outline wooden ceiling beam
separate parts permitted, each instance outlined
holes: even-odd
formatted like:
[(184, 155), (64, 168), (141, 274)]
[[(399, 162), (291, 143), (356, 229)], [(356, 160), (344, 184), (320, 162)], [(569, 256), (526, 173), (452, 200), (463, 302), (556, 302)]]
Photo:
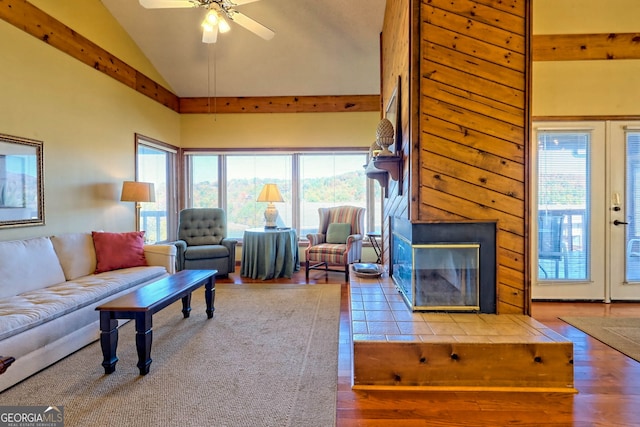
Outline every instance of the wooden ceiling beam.
[(180, 98), (180, 105), (179, 112), (184, 114), (205, 113), (280, 113), (323, 112), (367, 112), (380, 111), (380, 95), (341, 95), (339, 96), (284, 96), (260, 97)]
[(587, 60), (640, 59), (640, 33), (611, 33), (607, 34), (572, 34), (550, 35), (533, 35), (533, 61), (562, 61)]

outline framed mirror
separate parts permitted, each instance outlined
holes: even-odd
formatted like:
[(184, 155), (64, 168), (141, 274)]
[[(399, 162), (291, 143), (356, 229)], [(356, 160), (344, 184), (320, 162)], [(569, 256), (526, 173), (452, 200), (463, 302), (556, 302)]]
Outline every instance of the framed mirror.
[(0, 227), (16, 227), (36, 225), (44, 225), (43, 165), (43, 142), (34, 140), (0, 134)]

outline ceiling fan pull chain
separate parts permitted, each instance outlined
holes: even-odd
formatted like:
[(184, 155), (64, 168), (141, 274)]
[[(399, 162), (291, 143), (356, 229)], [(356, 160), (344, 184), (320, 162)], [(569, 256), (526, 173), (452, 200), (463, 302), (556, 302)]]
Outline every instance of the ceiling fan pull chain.
[(210, 62), (211, 64), (210, 56), (211, 44), (208, 44), (207, 47), (207, 106), (208, 114), (211, 114), (211, 96), (210, 89), (211, 85), (210, 80), (211, 80), (210, 71)]

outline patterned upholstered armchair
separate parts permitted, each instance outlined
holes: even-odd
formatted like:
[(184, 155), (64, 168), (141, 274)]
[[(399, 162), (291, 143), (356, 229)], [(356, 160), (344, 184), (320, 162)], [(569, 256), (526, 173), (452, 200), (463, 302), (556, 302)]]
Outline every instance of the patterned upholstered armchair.
[(306, 279), (309, 280), (309, 271), (313, 269), (329, 271), (345, 272), (345, 281), (349, 281), (349, 264), (361, 260), (362, 245), (364, 230), (364, 217), (365, 209), (353, 206), (340, 206), (331, 208), (318, 208), (320, 219), (318, 232), (306, 235), (310, 243), (305, 251), (306, 263)]
[(235, 248), (238, 241), (227, 238), (227, 223), (225, 210), (219, 208), (190, 208), (182, 210), (179, 214), (178, 240), (174, 243), (177, 249), (177, 270), (190, 269), (214, 269), (218, 270), (217, 276), (227, 276), (235, 270)]

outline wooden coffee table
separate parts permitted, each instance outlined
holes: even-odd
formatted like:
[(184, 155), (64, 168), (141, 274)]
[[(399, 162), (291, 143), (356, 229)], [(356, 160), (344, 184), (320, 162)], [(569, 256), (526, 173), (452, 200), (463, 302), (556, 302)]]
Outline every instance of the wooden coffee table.
[(96, 310), (100, 311), (100, 340), (103, 356), (102, 364), (106, 374), (114, 373), (117, 360), (116, 351), (118, 340), (118, 319), (135, 319), (136, 341), (136, 346), (138, 357), (138, 367), (141, 375), (146, 375), (149, 371), (151, 360), (150, 356), (152, 341), (152, 315), (182, 298), (182, 311), (184, 318), (188, 318), (191, 310), (190, 304), (192, 292), (201, 286), (205, 285), (206, 312), (209, 319), (213, 317), (215, 293), (215, 276), (218, 270), (183, 270), (172, 275), (147, 285), (97, 307)]

